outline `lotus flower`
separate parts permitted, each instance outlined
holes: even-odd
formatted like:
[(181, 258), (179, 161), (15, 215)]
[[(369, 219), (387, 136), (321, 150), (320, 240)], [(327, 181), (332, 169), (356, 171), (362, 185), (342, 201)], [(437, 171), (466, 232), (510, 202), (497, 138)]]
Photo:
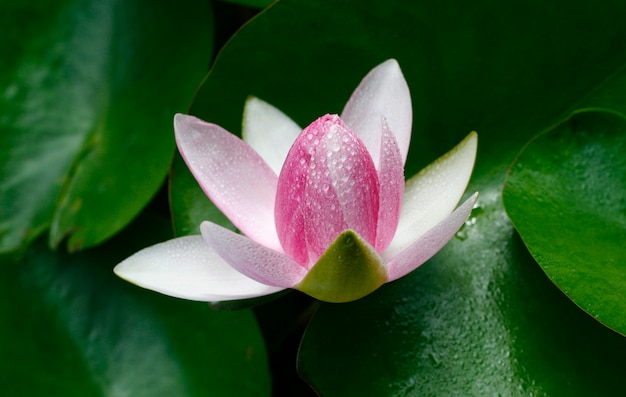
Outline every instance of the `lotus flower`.
[(119, 264), (114, 270), (119, 276), (141, 286), (169, 295), (188, 299), (213, 302), (258, 297), (289, 288), (297, 289), (323, 301), (344, 302), (359, 299), (386, 283), (408, 274), (429, 259), (451, 239), (467, 219), (477, 198), (475, 193), (455, 210), (469, 180), (475, 159), (477, 136), (473, 132), (453, 149), (404, 184), (404, 168), (411, 135), (412, 109), (408, 87), (396, 60), (388, 60), (375, 68), (364, 78), (347, 103), (341, 115), (324, 115), (303, 130), (277, 109), (256, 98), (249, 99), (244, 110), (243, 141), (219, 126), (187, 115), (176, 114), (174, 122), (177, 145), (185, 161), (205, 193), (242, 233), (235, 233), (207, 220), (200, 225), (201, 235), (176, 238), (142, 250)]

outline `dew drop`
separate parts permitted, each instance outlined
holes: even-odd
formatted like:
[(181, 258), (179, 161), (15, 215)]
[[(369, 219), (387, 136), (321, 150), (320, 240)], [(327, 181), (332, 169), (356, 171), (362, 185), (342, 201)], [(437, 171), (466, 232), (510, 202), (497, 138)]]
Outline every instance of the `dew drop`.
[(476, 224), (477, 218), (475, 217), (471, 217), (465, 221), (465, 226), (472, 226)]
[(467, 231), (462, 228), (462, 229), (458, 231), (455, 235), (455, 237), (462, 241), (466, 240), (468, 236), (467, 235)]

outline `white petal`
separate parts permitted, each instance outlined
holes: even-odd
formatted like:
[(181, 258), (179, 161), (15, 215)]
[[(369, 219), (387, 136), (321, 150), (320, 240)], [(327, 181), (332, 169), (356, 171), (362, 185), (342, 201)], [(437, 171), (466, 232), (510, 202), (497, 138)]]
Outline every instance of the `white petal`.
[(279, 174), (288, 152), (291, 146), (302, 129), (291, 119), (278, 109), (266, 102), (254, 97), (249, 97), (245, 104), (243, 122), (242, 136), (245, 142), (253, 148), (267, 163), (276, 174)]
[(136, 253), (116, 266), (114, 272), (120, 277), (144, 288), (150, 289), (167, 295), (190, 300), (212, 302), (243, 299), (263, 296), (277, 292), (283, 289), (265, 285), (251, 279), (233, 269), (206, 244), (201, 236), (196, 235), (177, 238), (146, 248)]
[(390, 59), (377, 66), (367, 74), (351, 96), (344, 108), (341, 116), (344, 121), (359, 137), (367, 147), (378, 170), (381, 139), (381, 120), (383, 116), (387, 121), (389, 128), (394, 134), (400, 149), (404, 164), (406, 160), (410, 142), (412, 125), (412, 107), (409, 89), (401, 70), (396, 60)]
[(470, 178), (474, 164), (477, 146), (477, 134), (473, 131), (458, 145), (414, 176), (406, 183), (398, 228), (392, 242), (384, 254), (392, 256), (401, 251), (437, 224), (452, 212), (464, 193)]
[[(392, 281), (404, 276), (414, 270), (428, 260), (447, 244), (447, 243), (463, 225), (467, 219), (478, 197), (478, 193), (475, 193), (451, 214), (428, 231), (402, 251), (388, 261), (388, 281)], [(386, 251), (382, 257), (387, 257)]]

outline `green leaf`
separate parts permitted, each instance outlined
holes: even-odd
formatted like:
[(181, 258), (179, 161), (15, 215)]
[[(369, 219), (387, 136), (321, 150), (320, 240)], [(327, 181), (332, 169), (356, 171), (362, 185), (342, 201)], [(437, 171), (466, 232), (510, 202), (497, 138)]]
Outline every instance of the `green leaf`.
[(601, 322), (626, 336), (626, 274), (624, 270), (626, 261), (626, 118), (615, 113), (602, 111), (586, 111), (574, 114), (571, 118), (530, 142), (519, 155), (506, 181), (503, 198), (507, 212), (533, 256), (553, 282), (578, 305)]
[(275, 2), (277, 0), (219, 0), (227, 3), (231, 3), (260, 9), (264, 8)]
[(148, 292), (115, 277), (111, 268), (127, 255), (149, 243), (146, 239), (136, 237), (163, 235), (160, 231), (169, 226), (163, 222), (149, 221), (134, 226), (118, 238), (97, 249), (69, 255), (50, 252), (41, 242), (34, 244), (22, 261), (5, 262), (0, 270), (0, 289), (4, 292), (0, 304), (0, 379), (4, 396), (42, 395), (53, 396), (269, 396), (270, 388), (265, 349), (255, 318), (250, 311), (224, 313), (210, 310), (206, 304), (182, 301)]
[(58, 0), (51, 2), (3, 2), (0, 8), (0, 21), (4, 29), (0, 46), (4, 55), (0, 68), (0, 173), (3, 177), (0, 183), (0, 253), (24, 247), (46, 229), (51, 226), (50, 242), (54, 247), (67, 237), (70, 250), (96, 245), (109, 238), (130, 222), (154, 195), (163, 182), (170, 164), (174, 147), (172, 127), (173, 114), (186, 108), (196, 86), (201, 79), (211, 54), (211, 14), (204, 1), (192, 0), (181, 2), (102, 2), (94, 0)]
[(272, 103), (303, 126), (325, 113), (338, 113), (366, 71), (391, 56), (399, 61), (411, 89), (414, 109), (413, 140), (406, 166), (407, 178), (458, 143), (470, 131), (477, 130), (480, 140), (478, 159), (468, 192), (480, 191), (479, 207), (466, 226), (440, 254), (406, 278), (388, 285), (361, 301), (339, 305), (322, 304), (303, 339), (298, 362), (304, 378), (322, 395), (397, 395), (582, 395), (618, 395), (626, 386), (619, 370), (626, 365), (624, 339), (591, 319), (560, 293), (540, 270), (517, 237), (501, 203), (501, 191), (509, 165), (526, 142), (578, 108), (600, 106), (626, 112), (626, 32), (621, 15), (626, 12), (626, 3), (593, 3), (581, 0), (563, 1), (518, 0), (495, 5), (492, 1), (403, 2), (283, 0), (263, 12), (238, 32), (224, 48), (196, 97), (190, 113), (239, 133), (243, 103), (250, 94)]

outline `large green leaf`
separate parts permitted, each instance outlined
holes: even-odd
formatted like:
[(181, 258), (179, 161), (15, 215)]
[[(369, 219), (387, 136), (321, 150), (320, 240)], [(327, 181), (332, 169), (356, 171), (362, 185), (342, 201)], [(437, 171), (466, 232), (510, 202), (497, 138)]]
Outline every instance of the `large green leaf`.
[(507, 212), (534, 257), (554, 283), (560, 288), (577, 304), (600, 321), (619, 332), (626, 335), (626, 239), (626, 120), (623, 116), (608, 112), (591, 111), (574, 114), (570, 119), (531, 141), (516, 160), (506, 181), (503, 198)]
[[(265, 348), (253, 315), (250, 311), (223, 313), (210, 310), (206, 304), (176, 300), (142, 290), (114, 276), (111, 268), (127, 255), (165, 234), (158, 231), (170, 228), (166, 222), (143, 221), (100, 248), (73, 255), (56, 254), (48, 250), (41, 241), (34, 244), (22, 261), (3, 263), (0, 273), (0, 289), (3, 295), (0, 304), (0, 377), (3, 396), (182, 396), (268, 396), (270, 387)], [(151, 236), (148, 240), (137, 236)]]
[(520, 242), (501, 205), (501, 190), (508, 167), (527, 140), (558, 122), (578, 107), (603, 106), (626, 111), (626, 72), (626, 28), (621, 17), (626, 11), (626, 2), (551, 1), (473, 2), (333, 1), (283, 0), (262, 13), (242, 29), (223, 49), (191, 108), (191, 113), (239, 133), (244, 99), (251, 94), (275, 104), (303, 126), (327, 112), (340, 112), (347, 97), (367, 71), (386, 58), (397, 58), (411, 87), (415, 114), (413, 140), (406, 168), (408, 177), (456, 144), (472, 129), (479, 132), (478, 161), (469, 191), (480, 190), (480, 205), (469, 224), (440, 254), (409, 277), (389, 285), (364, 300), (346, 305), (321, 305), (304, 338), (298, 360), (303, 375), (321, 395), (443, 395), (527, 394), (546, 395), (581, 395), (616, 394), (626, 386), (618, 369), (624, 367), (624, 340), (584, 314), (546, 279)]
[(162, 184), (171, 160), (173, 149), (172, 116), (177, 111), (184, 111), (207, 66), (211, 53), (211, 15), (205, 1), (153, 2), (143, 0), (128, 2), (103, 2), (95, 0), (58, 0), (54, 1), (7, 1), (0, 4), (0, 20), (3, 30), (0, 47), (3, 58), (0, 70), (0, 252), (23, 247), (51, 226), (50, 243), (55, 246), (68, 236), (71, 250), (98, 244), (123, 228), (146, 204)]

